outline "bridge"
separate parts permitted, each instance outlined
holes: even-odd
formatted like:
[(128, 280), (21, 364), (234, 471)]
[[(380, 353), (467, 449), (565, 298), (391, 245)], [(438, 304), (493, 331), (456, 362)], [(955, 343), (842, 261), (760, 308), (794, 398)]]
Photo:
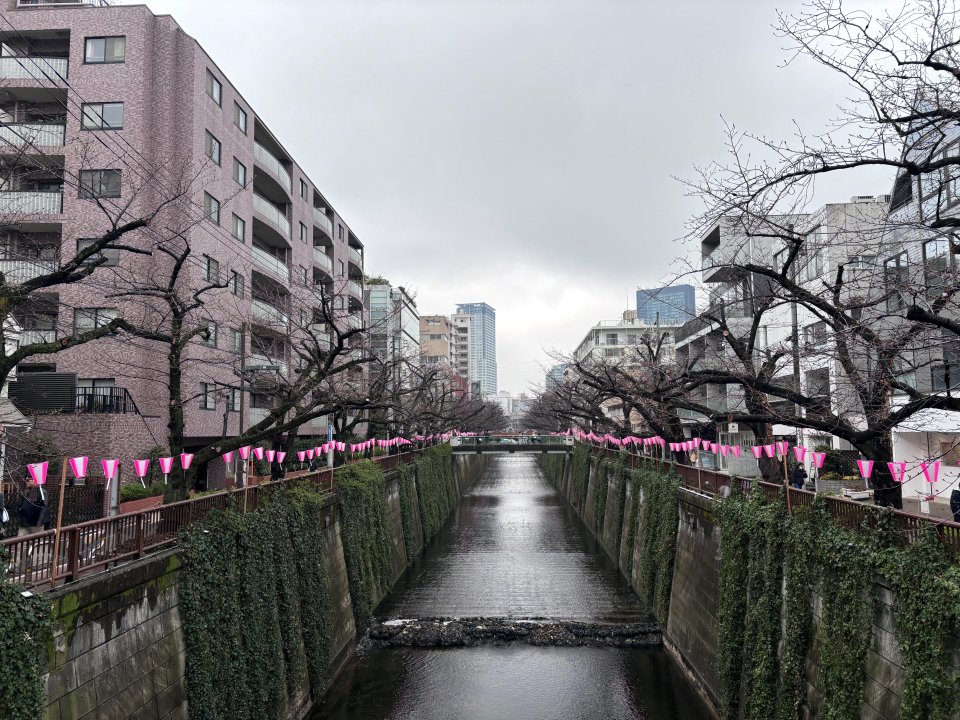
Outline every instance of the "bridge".
[(572, 451), (574, 443), (573, 437), (546, 435), (497, 435), (493, 436), (459, 436), (451, 438), (450, 443), (455, 454), (475, 453), (479, 454), (496, 453), (505, 454), (536, 452), (534, 453), (567, 453)]

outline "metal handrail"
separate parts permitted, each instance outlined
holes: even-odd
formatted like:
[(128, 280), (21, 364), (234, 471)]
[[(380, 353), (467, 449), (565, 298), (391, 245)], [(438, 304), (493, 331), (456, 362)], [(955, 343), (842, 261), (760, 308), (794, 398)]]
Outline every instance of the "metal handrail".
[(286, 218), (285, 214), (269, 201), (256, 193), (253, 193), (253, 205), (255, 213), (259, 214), (263, 220), (276, 229), (286, 239), (290, 239), (290, 221)]
[(325, 214), (321, 208), (313, 207), (314, 220), (314, 224), (327, 232), (331, 239), (333, 238), (333, 224), (331, 219)]
[[(139, 558), (148, 553), (176, 544), (181, 530), (196, 523), (211, 511), (232, 509), (236, 512), (251, 512), (258, 509), (262, 498), (293, 482), (307, 482), (332, 495), (335, 491), (334, 468), (324, 468), (317, 471), (291, 472), (282, 480), (272, 481), (255, 477), (249, 485), (131, 513), (113, 516), (62, 527), (57, 560), (56, 579), (67, 582), (87, 574)], [(0, 544), (9, 554), (10, 561), (6, 571), (10, 582), (26, 587), (49, 587), (54, 560), (55, 530), (47, 530), (36, 534), (3, 540)], [(404, 453), (373, 458), (385, 473), (416, 460), (419, 449)]]

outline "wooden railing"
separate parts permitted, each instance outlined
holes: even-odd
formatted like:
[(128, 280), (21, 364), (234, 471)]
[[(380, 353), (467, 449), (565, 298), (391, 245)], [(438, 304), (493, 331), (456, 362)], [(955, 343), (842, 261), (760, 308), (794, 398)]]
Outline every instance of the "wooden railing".
[[(744, 494), (749, 494), (755, 486), (769, 499), (775, 499), (785, 489), (782, 485), (690, 466), (645, 455), (611, 449), (588, 444), (593, 449), (611, 459), (619, 457), (622, 451), (629, 468), (657, 466), (673, 470), (678, 474), (685, 489), (712, 496), (724, 496), (722, 489), (738, 482)], [(927, 530), (933, 528), (950, 556), (955, 560), (960, 559), (960, 523), (899, 510), (891, 510), (889, 519), (890, 527), (901, 545), (907, 545), (917, 540)], [(877, 522), (877, 514), (871, 511), (875, 506), (840, 497), (821, 494), (827, 511), (834, 522), (841, 526), (855, 531), (871, 527)], [(817, 496), (815, 492), (789, 487), (787, 491), (789, 495), (789, 507), (791, 511), (811, 505)]]
[[(257, 477), (247, 486), (210, 494), (137, 512), (98, 519), (61, 528), (61, 536), (55, 564), (53, 560), (57, 532), (52, 530), (4, 540), (0, 545), (10, 556), (5, 571), (11, 581), (22, 586), (48, 588), (144, 555), (175, 543), (181, 530), (197, 522), (212, 511), (232, 508), (239, 512), (248, 512), (258, 509), (264, 499), (283, 486), (294, 481), (311, 483), (325, 492), (334, 493), (334, 468), (325, 468), (315, 471), (289, 472), (283, 480), (272, 482)], [(401, 464), (415, 461), (420, 450), (374, 458), (384, 472), (391, 472)]]

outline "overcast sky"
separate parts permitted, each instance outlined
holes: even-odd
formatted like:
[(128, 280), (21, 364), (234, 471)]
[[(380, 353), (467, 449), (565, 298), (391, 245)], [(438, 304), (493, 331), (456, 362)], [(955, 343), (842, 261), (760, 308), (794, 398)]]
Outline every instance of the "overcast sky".
[[(675, 0), (671, 2), (467, 0), (400, 2), (287, 0), (147, 0), (156, 13), (171, 13), (206, 49), (366, 244), (368, 272), (415, 290), (421, 314), (450, 313), (457, 302), (487, 302), (497, 310), (499, 387), (515, 393), (542, 382), (547, 349), (571, 350), (595, 321), (618, 318), (637, 286), (652, 286), (672, 275), (690, 248), (678, 241), (696, 205), (673, 176), (691, 176), (693, 164), (723, 158), (722, 116), (740, 126), (773, 136), (790, 135), (795, 120), (807, 131), (821, 128), (845, 93), (837, 79), (809, 61), (782, 67), (786, 56), (771, 29), (777, 7), (798, 11), (801, 2)], [(838, 182), (818, 187), (819, 202), (847, 200), (851, 195), (889, 193), (891, 180), (881, 175), (854, 184)]]

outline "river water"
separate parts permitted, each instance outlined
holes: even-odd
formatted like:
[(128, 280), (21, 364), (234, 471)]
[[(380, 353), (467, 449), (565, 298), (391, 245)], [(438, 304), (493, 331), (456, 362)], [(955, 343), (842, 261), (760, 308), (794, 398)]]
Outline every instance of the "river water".
[[(490, 457), (489, 469), (460, 503), (440, 533), (375, 611), (379, 618), (396, 619), (441, 616), (464, 617), (542, 617), (583, 620), (648, 621), (626, 582), (573, 512), (540, 471), (532, 454)], [(524, 643), (436, 649), (359, 647), (356, 657), (311, 719), (548, 720), (572, 718), (599, 719), (701, 720), (710, 717), (662, 649), (534, 647)]]

